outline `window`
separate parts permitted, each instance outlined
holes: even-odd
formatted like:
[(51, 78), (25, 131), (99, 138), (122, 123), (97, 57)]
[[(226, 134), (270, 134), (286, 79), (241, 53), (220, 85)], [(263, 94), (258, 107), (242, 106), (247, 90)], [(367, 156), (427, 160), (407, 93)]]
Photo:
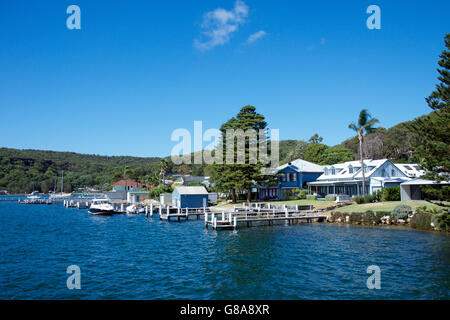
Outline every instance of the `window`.
[(295, 173), (291, 173), (291, 181), (295, 182), (296, 180), (297, 182), (296, 175)]
[(395, 176), (395, 171), (393, 168), (391, 171), (391, 176)]
[(409, 166), (405, 165), (404, 167), (408, 170), (412, 170), (413, 169)]
[(329, 174), (329, 172), (328, 168), (325, 168), (324, 170), (324, 174), (327, 175)]
[(336, 174), (335, 168), (333, 166), (331, 169), (331, 174), (334, 175)]
[(352, 174), (353, 172), (353, 168), (350, 164), (349, 169), (349, 173)]

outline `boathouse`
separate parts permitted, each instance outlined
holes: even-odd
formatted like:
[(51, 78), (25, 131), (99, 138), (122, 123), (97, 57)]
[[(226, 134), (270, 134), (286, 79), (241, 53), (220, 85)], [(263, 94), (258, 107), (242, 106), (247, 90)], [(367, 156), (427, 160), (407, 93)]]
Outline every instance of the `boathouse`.
[(172, 193), (172, 206), (179, 208), (193, 208), (208, 207), (208, 192), (205, 187), (201, 186), (177, 186)]

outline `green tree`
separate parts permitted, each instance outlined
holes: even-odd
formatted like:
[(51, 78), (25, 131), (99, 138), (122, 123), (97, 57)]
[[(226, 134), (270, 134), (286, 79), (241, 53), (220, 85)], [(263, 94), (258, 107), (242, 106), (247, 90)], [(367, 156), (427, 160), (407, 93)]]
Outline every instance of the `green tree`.
[[(217, 150), (222, 149), (224, 164), (218, 164), (216, 163), (211, 166), (212, 171), (211, 178), (216, 184), (219, 190), (227, 192), (231, 191), (233, 203), (237, 201), (236, 191), (240, 191), (247, 190), (247, 201), (251, 202), (251, 190), (254, 183), (261, 183), (267, 180), (267, 177), (261, 174), (261, 170), (264, 166), (258, 158), (256, 164), (249, 162), (251, 152), (255, 151), (258, 155), (258, 149), (263, 141), (259, 141), (260, 137), (258, 133), (266, 130), (267, 123), (264, 119), (264, 116), (256, 112), (256, 107), (248, 105), (240, 110), (236, 117), (232, 118), (223, 124), (220, 129), (222, 136), (222, 140)], [(256, 132), (257, 146), (250, 145), (250, 138), (245, 136), (245, 159), (244, 164), (240, 164), (236, 163), (237, 159), (237, 151), (238, 147), (233, 136), (233, 141), (229, 140), (232, 137), (227, 137), (227, 130), (236, 130), (240, 129), (244, 131), (252, 129)], [(226, 155), (227, 143), (231, 143), (234, 151), (234, 163), (226, 163)]]
[[(440, 82), (436, 85), (436, 89), (425, 99), (429, 107), (435, 111), (425, 116), (415, 119), (411, 127), (417, 136), (421, 137), (422, 143), (416, 147), (415, 151), (417, 155), (423, 158), (421, 165), (428, 171), (424, 178), (440, 181), (449, 179), (450, 159), (450, 91), (449, 87), (450, 79), (450, 34), (446, 34), (445, 39), (446, 50), (444, 49), (438, 62), (440, 67), (437, 70), (439, 74), (438, 79)], [(448, 200), (444, 193), (440, 193), (441, 200)], [(428, 190), (431, 192), (435, 190)]]
[(365, 195), (365, 172), (363, 160), (363, 154), (362, 150), (363, 146), (363, 139), (366, 134), (369, 134), (374, 131), (374, 125), (379, 122), (379, 120), (371, 116), (367, 109), (360, 110), (360, 112), (357, 124), (353, 123), (349, 124), (349, 128), (357, 132), (359, 141), (359, 149), (360, 159), (362, 174), (362, 188), (363, 186), (362, 194)]
[(323, 144), (319, 143), (310, 143), (306, 148), (304, 155), (304, 160), (314, 163), (319, 164), (323, 162), (323, 157), (325, 152), (329, 147)]
[(322, 153), (321, 161), (318, 163), (321, 165), (329, 165), (353, 160), (354, 159), (353, 152), (350, 150), (346, 148), (339, 146), (333, 146), (335, 147), (330, 147), (324, 150), (323, 155)]
[(313, 143), (321, 143), (323, 141), (323, 137), (319, 136), (316, 132), (313, 136), (312, 135), (308, 141), (308, 143), (312, 144)]

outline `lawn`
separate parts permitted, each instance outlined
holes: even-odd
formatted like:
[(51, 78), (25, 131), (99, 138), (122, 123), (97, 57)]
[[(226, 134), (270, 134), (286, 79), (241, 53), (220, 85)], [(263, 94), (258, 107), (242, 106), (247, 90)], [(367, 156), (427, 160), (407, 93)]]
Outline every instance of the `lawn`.
[[(320, 209), (335, 205), (337, 204), (333, 201), (315, 200), (291, 200), (287, 201), (282, 201), (260, 202), (257, 203), (261, 203), (280, 204), (295, 205), (313, 205), (315, 210), (316, 209)], [(225, 204), (220, 204), (216, 207), (231, 207), (236, 206), (240, 207), (243, 206), (243, 202), (238, 202), (240, 203), (232, 204), (233, 203)]]
[(340, 212), (349, 212), (347, 213), (356, 212), (365, 212), (369, 210), (376, 211), (384, 211), (389, 212), (393, 210), (396, 206), (400, 204), (404, 204), (410, 206), (413, 210), (419, 207), (423, 207), (423, 206), (440, 208), (439, 206), (423, 201), (414, 201), (408, 202), (394, 201), (389, 202), (381, 202), (375, 203), (359, 204), (355, 204), (343, 207), (337, 210)]

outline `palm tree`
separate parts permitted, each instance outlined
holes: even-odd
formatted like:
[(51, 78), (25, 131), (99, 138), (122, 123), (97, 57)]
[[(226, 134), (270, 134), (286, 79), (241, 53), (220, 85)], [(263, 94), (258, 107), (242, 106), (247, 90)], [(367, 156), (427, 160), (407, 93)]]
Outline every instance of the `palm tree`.
[(360, 160), (362, 172), (362, 194), (365, 195), (365, 173), (363, 159), (362, 149), (363, 139), (364, 135), (368, 134), (374, 131), (374, 125), (379, 122), (379, 120), (371, 116), (367, 109), (364, 109), (360, 111), (358, 122), (356, 125), (353, 121), (348, 127), (357, 132), (359, 140), (359, 146)]
[(160, 177), (162, 174), (162, 184), (165, 185), (165, 175), (168, 168), (168, 161), (166, 159), (162, 159), (160, 162), (160, 166), (161, 170), (160, 173)]

